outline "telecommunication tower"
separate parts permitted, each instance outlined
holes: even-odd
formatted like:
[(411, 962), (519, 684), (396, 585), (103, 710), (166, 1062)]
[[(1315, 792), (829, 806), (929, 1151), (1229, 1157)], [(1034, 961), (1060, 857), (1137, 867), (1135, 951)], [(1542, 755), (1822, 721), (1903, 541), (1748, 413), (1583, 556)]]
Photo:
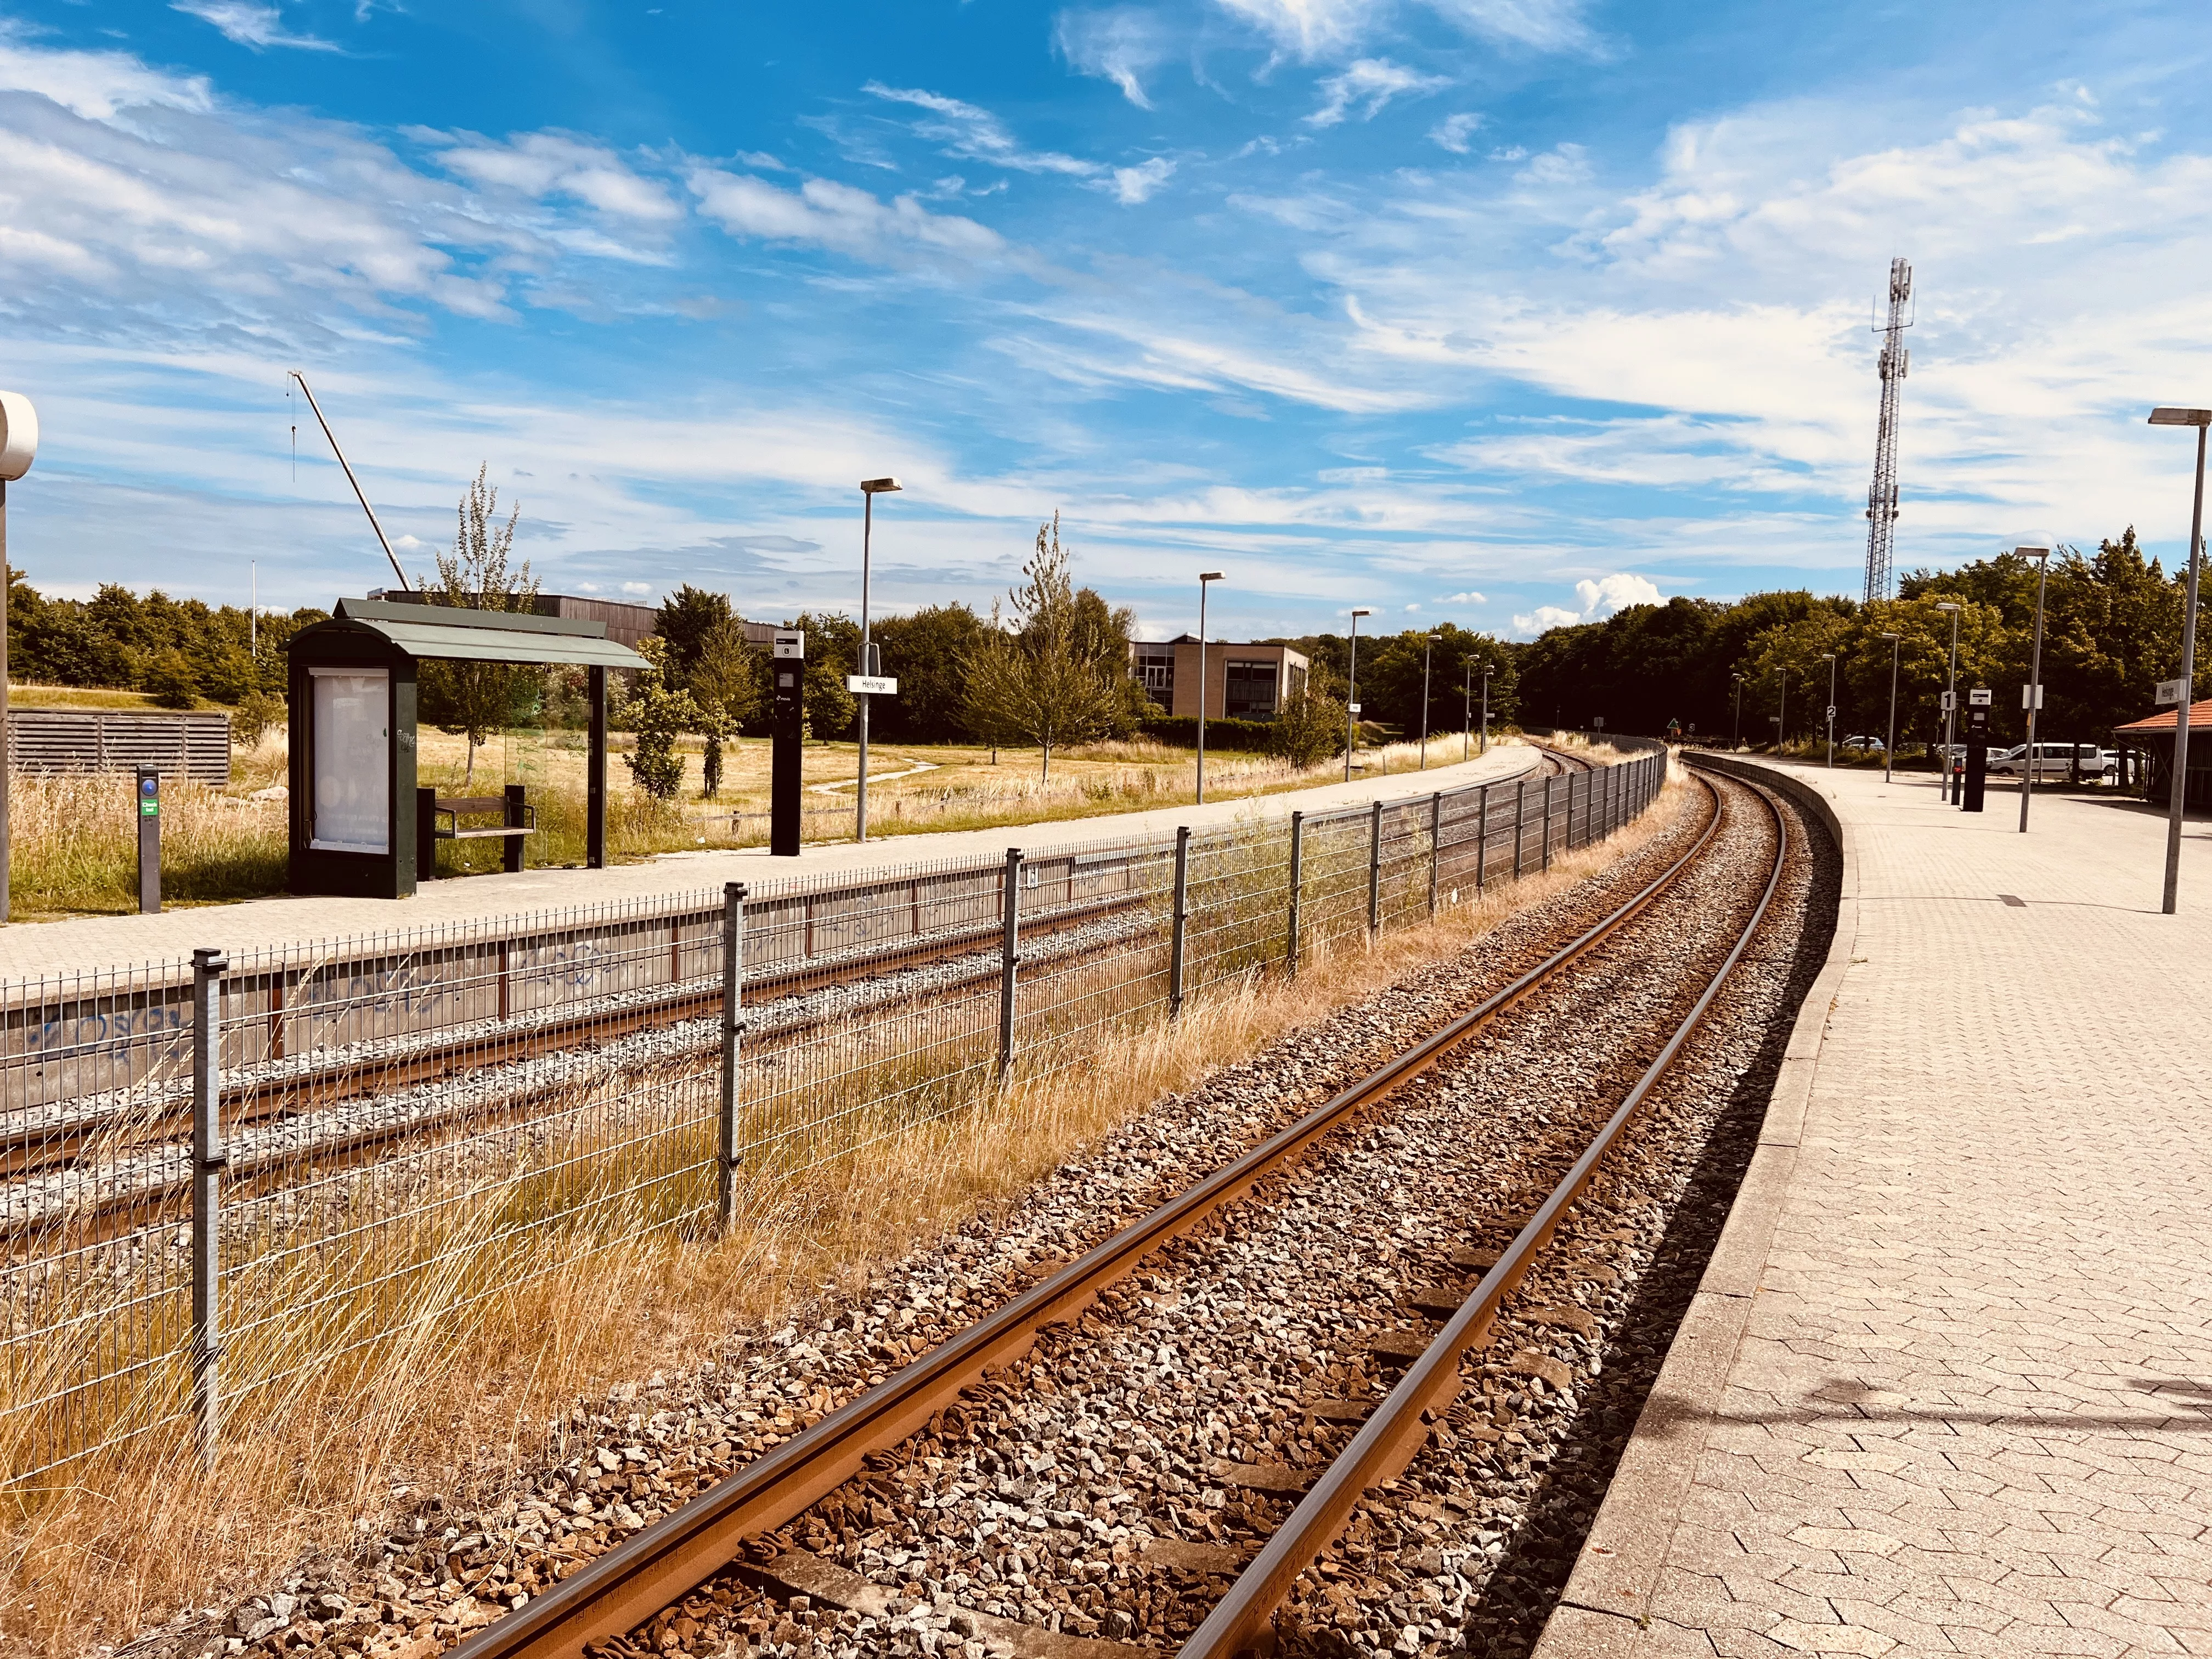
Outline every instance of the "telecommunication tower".
[(1896, 478), (1896, 451), (1902, 380), (1907, 376), (1910, 353), (1902, 343), (1903, 330), (1911, 325), (1905, 311), (1911, 295), (1911, 270), (1905, 258), (1895, 258), (1891, 265), (1887, 326), (1876, 330), (1884, 337), (1878, 365), (1881, 385), (1880, 414), (1874, 470), (1867, 514), (1869, 523), (1864, 598), (1869, 604), (1891, 597), (1893, 526), (1899, 512), (1899, 491)]

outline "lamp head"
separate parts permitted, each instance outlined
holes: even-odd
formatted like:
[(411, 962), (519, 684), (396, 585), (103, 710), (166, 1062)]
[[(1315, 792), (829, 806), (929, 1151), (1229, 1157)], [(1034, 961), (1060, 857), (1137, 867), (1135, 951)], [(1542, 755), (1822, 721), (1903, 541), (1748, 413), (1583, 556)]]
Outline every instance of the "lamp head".
[(1880, 637), (1893, 641), (1901, 641), (1901, 634), (1894, 632), (1884, 632)]
[(1939, 602), (1936, 607), (1939, 611), (1948, 612), (1957, 612), (1962, 608), (1959, 604), (1951, 602)]
[(2048, 557), (2052, 550), (2047, 545), (2024, 545), (2015, 547), (2013, 550), (2016, 556), (2041, 560)]
[(1358, 607), (1352, 610), (1351, 616), (1355, 618), (1370, 616), (1373, 614), (1371, 608)]
[(0, 391), (0, 483), (16, 482), (27, 474), (34, 458), (39, 435), (39, 427), (35, 411), (28, 398), (17, 392)]
[(1224, 579), (1224, 573), (1218, 572), (1200, 573), (1199, 579), (1202, 584), (1208, 583), (1212, 581)]
[(1835, 660), (1835, 653), (1822, 653), (1820, 660), (1831, 661)]
[(2175, 407), (2160, 407), (2152, 410), (2147, 423), (2158, 426), (2186, 426), (2202, 428), (2212, 426), (2212, 410)]
[(902, 490), (902, 485), (897, 477), (884, 477), (861, 481), (860, 487), (865, 494), (895, 493)]

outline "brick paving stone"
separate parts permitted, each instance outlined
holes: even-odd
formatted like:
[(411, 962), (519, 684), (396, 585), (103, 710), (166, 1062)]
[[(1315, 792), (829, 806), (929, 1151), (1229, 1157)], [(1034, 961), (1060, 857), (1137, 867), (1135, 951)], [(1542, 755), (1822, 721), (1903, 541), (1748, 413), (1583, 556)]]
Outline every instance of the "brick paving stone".
[(1808, 774), (1855, 830), (1856, 941), (1832, 1007), (1785, 1198), (1723, 1398), (1651, 1602), (1651, 1653), (1698, 1652), (1684, 1638), (1703, 1633), (1717, 1655), (1845, 1652), (1907, 1656), (2212, 1654), (2212, 1103), (2202, 1012), (2212, 1000), (2212, 828), (2188, 825), (2179, 915), (2158, 915), (2164, 818), (2112, 799), (2039, 795), (2030, 836), (2016, 834), (2017, 797), (1994, 790), (1978, 818), (1942, 807), (1930, 784), (1856, 772)]

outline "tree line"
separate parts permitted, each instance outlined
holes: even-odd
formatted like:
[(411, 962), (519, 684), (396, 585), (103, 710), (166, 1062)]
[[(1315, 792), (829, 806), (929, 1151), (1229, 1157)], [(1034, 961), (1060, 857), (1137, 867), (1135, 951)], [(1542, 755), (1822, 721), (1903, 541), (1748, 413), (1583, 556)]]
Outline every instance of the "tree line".
[[(1626, 609), (1601, 621), (1551, 630), (1516, 648), (1522, 704), (1530, 722), (1652, 733), (1678, 721), (1685, 730), (1730, 740), (1740, 726), (1745, 742), (1765, 743), (1780, 734), (1792, 743), (1823, 734), (1832, 656), (1838, 737), (1886, 732), (1895, 633), (1898, 741), (1941, 741), (1943, 692), (1956, 616), (1958, 688), (1992, 690), (1992, 738), (2014, 743), (2026, 736), (2020, 690), (2029, 678), (2039, 574), (2035, 561), (2009, 552), (1942, 572), (1917, 569), (1901, 578), (1898, 599), (1871, 604), (1798, 591), (1756, 594), (1729, 603), (1686, 599)], [(2092, 742), (2151, 711), (2154, 683), (2178, 674), (2185, 596), (2183, 580), (2142, 552), (2132, 527), (2087, 553), (2065, 548), (2051, 555), (2045, 592), (2039, 740)]]

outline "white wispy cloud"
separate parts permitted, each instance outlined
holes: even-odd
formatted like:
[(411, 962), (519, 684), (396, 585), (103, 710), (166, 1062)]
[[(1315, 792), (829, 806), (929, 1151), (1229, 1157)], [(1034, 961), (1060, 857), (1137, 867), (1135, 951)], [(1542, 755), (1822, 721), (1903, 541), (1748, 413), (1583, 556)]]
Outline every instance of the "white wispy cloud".
[(1054, 21), (1055, 42), (1062, 56), (1079, 72), (1111, 81), (1132, 104), (1148, 110), (1152, 106), (1140, 79), (1173, 54), (1174, 43), (1168, 21), (1158, 14), (1129, 6), (1097, 10), (1062, 12)]
[(1440, 605), (1480, 605), (1487, 603), (1486, 598), (1482, 592), (1473, 590), (1466, 590), (1461, 592), (1439, 597), (1436, 602)]
[(232, 42), (258, 51), (270, 46), (327, 52), (343, 50), (337, 43), (311, 35), (295, 34), (284, 26), (279, 7), (251, 0), (173, 0), (172, 9), (210, 23)]
[(1431, 128), (1428, 135), (1430, 141), (1455, 154), (1465, 155), (1469, 152), (1472, 135), (1481, 125), (1483, 118), (1478, 113), (1459, 112), (1447, 117)]
[(1377, 24), (1385, 9), (1380, 0), (1216, 0), (1221, 9), (1269, 39), (1279, 51), (1307, 62), (1340, 56), (1366, 38)]
[[(1389, 27), (1393, 9), (1389, 0), (1215, 0), (1222, 9), (1267, 38), (1279, 52), (1308, 63), (1349, 56)], [(1548, 52), (1589, 52), (1600, 45), (1585, 21), (1583, 0), (1420, 0), (1426, 9), (1462, 30), (1485, 40)]]
[(1106, 171), (1101, 163), (1052, 151), (1025, 149), (993, 112), (976, 106), (922, 89), (893, 88), (872, 80), (862, 89), (874, 97), (927, 111), (930, 116), (914, 124), (916, 133), (940, 144), (946, 154), (1017, 171), (1092, 178)]
[(1481, 38), (1552, 52), (1587, 52), (1597, 44), (1584, 18), (1583, 0), (1426, 0), (1435, 12)]
[(1304, 118), (1310, 126), (1328, 127), (1340, 124), (1351, 113), (1364, 120), (1371, 119), (1394, 99), (1405, 94), (1431, 91), (1450, 84), (1449, 77), (1422, 74), (1383, 58), (1362, 58), (1352, 63), (1344, 71), (1319, 83), (1324, 98), (1321, 106)]
[(1118, 200), (1125, 205), (1141, 204), (1163, 187), (1176, 170), (1176, 163), (1164, 158), (1154, 157), (1137, 166), (1115, 168), (1112, 174), (1113, 187)]
[(662, 181), (641, 176), (611, 150), (561, 134), (537, 131), (496, 143), (471, 132), (450, 134), (451, 147), (438, 152), (437, 160), (450, 171), (478, 185), (504, 187), (533, 198), (563, 195), (618, 218), (664, 225), (682, 218), (684, 210)]
[(124, 111), (161, 107), (198, 112), (209, 111), (214, 100), (206, 76), (176, 75), (152, 69), (134, 56), (118, 52), (88, 52), (33, 46), (20, 26), (0, 18), (0, 92), (32, 93), (89, 122), (113, 123)]
[(826, 179), (811, 179), (793, 192), (750, 176), (699, 167), (686, 179), (702, 214), (733, 234), (770, 241), (811, 245), (876, 263), (899, 263), (916, 253), (951, 256), (962, 261), (992, 258), (1006, 250), (1004, 240), (987, 227), (963, 216), (932, 214), (909, 195), (884, 201), (869, 192)]
[(1601, 619), (1620, 610), (1639, 605), (1657, 605), (1663, 602), (1659, 588), (1646, 577), (1630, 573), (1615, 573), (1595, 580), (1582, 579), (1574, 585), (1580, 609), (1553, 605), (1538, 605), (1531, 612), (1513, 617), (1515, 630), (1526, 634)]

